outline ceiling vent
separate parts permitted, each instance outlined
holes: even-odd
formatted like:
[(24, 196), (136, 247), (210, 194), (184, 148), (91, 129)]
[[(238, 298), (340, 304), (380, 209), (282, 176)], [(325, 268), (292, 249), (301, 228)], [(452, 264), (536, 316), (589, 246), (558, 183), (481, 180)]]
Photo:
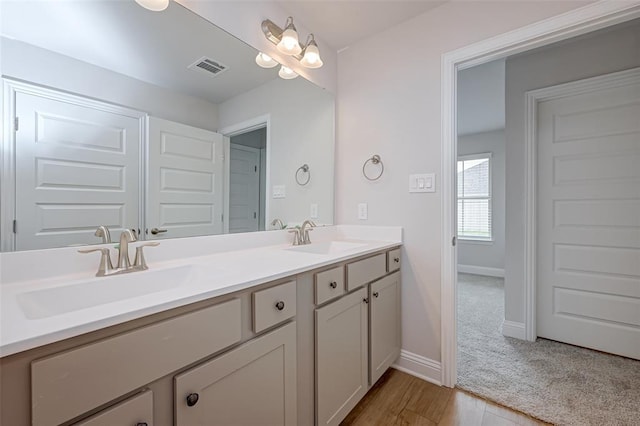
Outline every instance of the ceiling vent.
[(187, 67), (190, 68), (189, 69), (205, 73), (213, 77), (218, 75), (222, 73), (228, 69), (226, 65), (206, 57), (202, 57)]

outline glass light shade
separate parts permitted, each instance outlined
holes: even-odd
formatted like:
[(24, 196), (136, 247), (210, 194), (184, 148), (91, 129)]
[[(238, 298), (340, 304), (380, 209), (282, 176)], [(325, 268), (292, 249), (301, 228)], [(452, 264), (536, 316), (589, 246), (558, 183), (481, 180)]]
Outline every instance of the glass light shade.
[(320, 57), (318, 48), (314, 41), (313, 41), (306, 47), (304, 55), (301, 61), (300, 61), (302, 65), (308, 68), (312, 68), (313, 69), (322, 67), (323, 63)]
[(169, 0), (135, 0), (139, 5), (149, 10), (154, 11), (161, 11), (165, 10), (168, 6), (169, 4)]
[(292, 26), (287, 27), (283, 33), (280, 41), (277, 45), (278, 50), (284, 54), (293, 55), (297, 55), (301, 53), (302, 49), (299, 43), (298, 39), (298, 35), (294, 27)]
[(287, 80), (296, 78), (299, 75), (289, 68), (283, 65), (280, 70), (278, 75), (282, 78)]
[(278, 65), (278, 62), (277, 62), (265, 53), (259, 52), (255, 59), (255, 60), (257, 64), (258, 65), (263, 68), (272, 68)]

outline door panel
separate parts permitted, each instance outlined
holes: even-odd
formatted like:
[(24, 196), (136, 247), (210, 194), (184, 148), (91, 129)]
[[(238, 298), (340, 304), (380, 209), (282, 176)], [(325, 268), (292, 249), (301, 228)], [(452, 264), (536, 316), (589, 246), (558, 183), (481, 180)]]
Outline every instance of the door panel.
[[(153, 117), (149, 117), (149, 132), (148, 199), (146, 226), (148, 239), (183, 237), (218, 234), (222, 233), (223, 195), (223, 136), (217, 133)], [(167, 231), (155, 235), (150, 232), (153, 227)]]
[(395, 273), (370, 284), (370, 361), (370, 385), (374, 385), (384, 373), (395, 361), (399, 357), (401, 348), (400, 341), (401, 333), (400, 316), (400, 272)]
[(636, 81), (620, 87), (608, 87), (589, 93), (573, 94), (557, 99), (541, 102), (538, 106), (538, 167), (537, 328), (538, 336), (639, 359), (640, 350), (640, 69)]
[(17, 223), (16, 250), (48, 248), (80, 244), (101, 243), (93, 234), (99, 225), (107, 225), (114, 233), (126, 228), (137, 228), (139, 221), (141, 131), (143, 123), (142, 114), (137, 117), (113, 112), (114, 107), (94, 101), (73, 103), (81, 99), (71, 95), (64, 101), (18, 92), (16, 96), (16, 115), (20, 121), (20, 127), (16, 134), (16, 217)]
[(259, 197), (260, 191), (260, 150), (253, 148), (235, 144), (232, 144), (230, 148), (230, 187), (229, 202), (230, 206), (229, 229), (229, 233), (259, 231), (260, 203)]

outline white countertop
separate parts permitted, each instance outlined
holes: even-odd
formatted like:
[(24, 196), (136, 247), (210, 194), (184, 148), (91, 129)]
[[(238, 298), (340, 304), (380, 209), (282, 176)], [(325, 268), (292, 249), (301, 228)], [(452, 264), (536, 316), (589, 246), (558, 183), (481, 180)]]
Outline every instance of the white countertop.
[[(126, 275), (132, 278), (148, 274), (163, 277), (163, 271), (182, 271), (181, 266), (190, 265), (183, 270), (189, 270), (189, 281), (182, 285), (113, 302), (40, 318), (28, 318), (19, 301), (20, 294), (72, 285), (89, 280), (95, 283), (99, 280), (110, 280), (117, 277), (92, 278), (85, 271), (61, 277), (4, 283), (0, 286), (0, 358), (9, 355), (177, 307), (242, 290), (264, 283), (290, 276), (363, 255), (397, 246), (402, 243), (400, 228), (394, 228), (398, 232), (388, 232), (377, 235), (385, 237), (383, 241), (368, 238), (376, 238), (375, 232), (363, 232), (354, 227), (355, 232), (333, 232), (339, 227), (330, 227), (335, 229), (316, 233), (321, 238), (313, 244), (331, 240), (357, 242), (360, 246), (331, 254), (317, 254), (290, 250), (291, 244), (279, 244), (222, 252), (216, 252), (200, 256), (154, 262), (149, 258), (149, 271), (134, 272)], [(365, 227), (368, 231), (374, 227)]]

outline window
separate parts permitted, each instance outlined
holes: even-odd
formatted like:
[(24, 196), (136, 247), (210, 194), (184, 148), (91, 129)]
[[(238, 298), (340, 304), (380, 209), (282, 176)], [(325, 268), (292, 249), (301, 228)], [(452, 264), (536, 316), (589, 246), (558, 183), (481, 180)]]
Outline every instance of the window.
[(491, 210), (491, 153), (485, 153), (459, 157), (457, 164), (457, 192), (458, 237), (462, 239), (486, 241), (492, 241)]

